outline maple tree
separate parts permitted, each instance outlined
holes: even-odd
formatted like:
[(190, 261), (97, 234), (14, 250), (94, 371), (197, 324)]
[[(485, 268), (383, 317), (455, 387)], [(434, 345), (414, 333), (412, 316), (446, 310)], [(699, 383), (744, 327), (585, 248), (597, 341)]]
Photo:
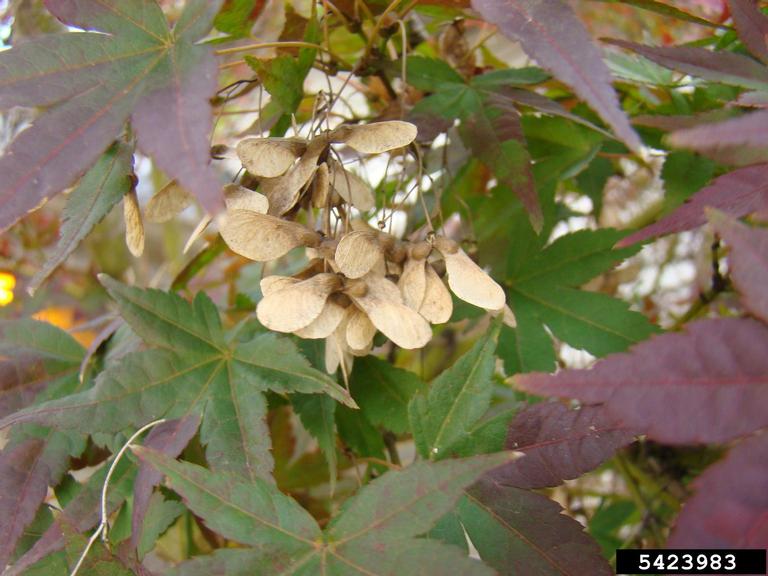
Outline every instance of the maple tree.
[[(768, 359), (768, 187), (768, 20), (763, 3), (750, 0), (716, 2), (465, 0), (366, 2), (219, 0), (14, 0), (0, 20), (8, 49), (0, 51), (0, 220), (3, 266), (26, 292), (0, 311), (0, 565), (6, 574), (611, 574), (620, 547), (768, 548)], [(642, 18), (659, 45), (632, 31), (633, 18)], [(664, 291), (666, 272), (676, 266), (675, 291)]]

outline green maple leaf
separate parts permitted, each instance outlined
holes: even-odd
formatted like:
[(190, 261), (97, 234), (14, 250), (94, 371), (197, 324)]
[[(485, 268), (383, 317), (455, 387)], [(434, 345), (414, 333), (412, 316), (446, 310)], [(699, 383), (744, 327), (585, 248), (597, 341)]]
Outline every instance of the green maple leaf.
[(515, 329), (504, 329), (500, 349), (509, 373), (533, 371), (553, 371), (555, 356), (545, 326), (560, 340), (598, 356), (621, 351), (659, 331), (642, 314), (630, 310), (626, 303), (605, 294), (580, 290), (579, 286), (616, 265), (620, 261), (636, 252), (639, 246), (617, 250), (611, 249), (624, 233), (615, 230), (606, 229), (597, 231), (585, 230), (563, 236), (518, 267), (509, 281), (509, 303), (516, 315), (518, 324)]
[(68, 194), (62, 217), (61, 235), (56, 247), (46, 262), (29, 283), (28, 290), (34, 292), (45, 280), (75, 249), (83, 239), (110, 211), (132, 187), (133, 159), (133, 149), (125, 143), (116, 142), (102, 155), (96, 163), (83, 177), (75, 188)]
[(473, 427), (483, 416), (490, 406), (493, 387), (494, 356), (498, 335), (498, 324), (475, 343), (473, 347), (460, 358), (448, 369), (442, 372), (430, 385), (429, 390), (415, 395), (409, 404), (409, 418), (417, 448), (422, 456), (437, 460), (449, 456), (453, 446), (463, 441), (471, 434)]
[(209, 163), (209, 133), (213, 117), (208, 101), (217, 90), (217, 65), (210, 48), (194, 44), (207, 33), (222, 1), (189, 0), (174, 28), (170, 28), (159, 5), (153, 0), (45, 0), (46, 8), (64, 23), (94, 32), (49, 34), (22, 44), (0, 54), (0, 109), (18, 105), (48, 107), (12, 144), (0, 161), (3, 178), (0, 188), (0, 230), (8, 227), (46, 199), (64, 189), (85, 172), (120, 133), (130, 117), (141, 149), (152, 157), (161, 168), (195, 194), (210, 212), (219, 208), (221, 187)]
[(227, 538), (252, 547), (247, 549), (225, 550), (181, 564), (170, 573), (187, 575), (218, 573), (236, 574), (305, 575), (323, 574), (329, 576), (361, 573), (380, 576), (393, 575), (404, 576), (422, 574), (425, 566), (429, 566), (431, 572), (483, 576), (495, 573), (454, 547), (416, 537), (427, 532), (438, 519), (452, 509), (465, 488), (473, 483), (481, 474), (510, 461), (511, 457), (506, 453), (439, 462), (420, 462), (401, 471), (389, 472), (369, 484), (343, 505), (340, 512), (323, 532), (311, 515), (294, 500), (269, 483), (259, 479), (248, 482), (227, 474), (215, 474), (199, 466), (177, 461), (150, 449), (138, 447), (134, 450), (146, 461), (167, 476), (171, 487), (181, 495), (189, 508), (205, 520), (208, 527)]
[(414, 394), (424, 389), (425, 385), (417, 375), (412, 372), (394, 366), (390, 363), (372, 356), (356, 359), (350, 380), (350, 390), (361, 410), (371, 424), (381, 426), (397, 434), (405, 433), (409, 430), (408, 405)]
[(104, 275), (101, 280), (118, 304), (122, 316), (139, 336), (153, 348), (128, 354), (100, 374), (93, 388), (85, 392), (38, 405), (7, 417), (0, 426), (26, 421), (40, 422), (60, 428), (78, 429), (87, 433), (114, 433), (142, 425), (159, 418), (173, 419), (196, 413), (202, 416), (201, 439), (206, 446), (206, 457), (214, 470), (233, 472), (251, 478), (269, 478), (273, 467), (268, 428), (265, 421), (267, 408), (263, 392), (270, 390), (277, 392), (325, 393), (335, 399), (355, 406), (347, 392), (325, 374), (311, 367), (289, 339), (265, 332), (241, 343), (225, 333), (215, 306), (203, 292), (191, 303), (174, 294), (152, 289), (144, 290), (126, 286)]

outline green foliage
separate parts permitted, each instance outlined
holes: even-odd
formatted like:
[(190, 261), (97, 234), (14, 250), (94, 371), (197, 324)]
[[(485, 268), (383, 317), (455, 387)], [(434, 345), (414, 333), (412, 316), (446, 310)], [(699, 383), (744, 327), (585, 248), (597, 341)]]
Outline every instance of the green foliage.
[(484, 415), (490, 404), (493, 384), (494, 352), (498, 335), (498, 326), (495, 326), (449, 369), (443, 372), (431, 385), (428, 393), (420, 393), (411, 400), (409, 407), (409, 416), (417, 447), (423, 458), (440, 459), (450, 455), (452, 445), (468, 437), (472, 426)]
[(389, 363), (375, 357), (366, 357), (356, 361), (350, 381), (350, 391), (365, 417), (373, 424), (383, 427), (396, 433), (404, 433), (409, 430), (408, 405), (414, 394), (424, 390), (425, 384), (413, 373), (393, 366)]
[(78, 245), (124, 196), (132, 187), (131, 177), (133, 169), (133, 157), (131, 147), (119, 142), (112, 145), (83, 177), (73, 191), (69, 194), (67, 204), (62, 214), (63, 223), (60, 238), (54, 251), (41, 270), (36, 273), (30, 283), (30, 289), (35, 289), (73, 252)]
[[(0, 563), (10, 574), (70, 574), (96, 529), (109, 532), (84, 555), (81, 574), (141, 574), (160, 557), (171, 575), (595, 574), (610, 575), (616, 547), (739, 547), (753, 537), (768, 512), (759, 486), (765, 486), (765, 432), (768, 238), (759, 223), (768, 211), (766, 152), (768, 148), (768, 19), (753, 1), (728, 0), (728, 17), (650, 0), (608, 0), (580, 5), (578, 15), (565, 0), (292, 3), (255, 1), (76, 0), (10, 3), (8, 49), (0, 53), (0, 107), (4, 108), (0, 184), (0, 303), (15, 299), (0, 310)], [(111, 258), (120, 228), (111, 209), (134, 190), (138, 201), (184, 205), (184, 216), (143, 230), (141, 205), (126, 204), (129, 234), (146, 236), (146, 253), (132, 261)], [(639, 253), (644, 241), (707, 224), (718, 240), (687, 244), (688, 235)], [(696, 287), (666, 284), (680, 263), (696, 268)], [(574, 370), (571, 347), (598, 357), (590, 370)], [(556, 503), (539, 490), (566, 482)], [(624, 37), (597, 45), (588, 30)], [(156, 188), (172, 178), (178, 197)], [(537, 66), (521, 66), (519, 47)], [(69, 187), (67, 198), (39, 205)], [(60, 230), (51, 214), (63, 205)], [(203, 220), (182, 252), (197, 217)]]
[(576, 288), (637, 251), (639, 247), (616, 250), (611, 249), (625, 234), (607, 229), (597, 231), (581, 231), (567, 235), (557, 240), (519, 268), (509, 281), (511, 308), (521, 315), (522, 323), (515, 329), (521, 335), (506, 341), (508, 351), (505, 358), (513, 358), (506, 368), (513, 371), (522, 370), (551, 369), (551, 356), (544, 338), (543, 326), (547, 326), (555, 336), (577, 348), (582, 348), (598, 356), (621, 351), (656, 332), (656, 328), (642, 315), (629, 309), (625, 303), (600, 293), (583, 291)]
[[(344, 574), (350, 567), (376, 574), (416, 574), (426, 562), (440, 570), (453, 566), (454, 573), (483, 575), (493, 573), (480, 563), (469, 559), (451, 548), (413, 538), (427, 531), (438, 518), (452, 507), (464, 488), (475, 481), (482, 473), (509, 461), (509, 456), (505, 453), (437, 463), (418, 463), (401, 472), (390, 472), (370, 484), (345, 504), (338, 516), (322, 531), (313, 518), (294, 500), (284, 495), (269, 483), (257, 479), (249, 483), (227, 474), (216, 475), (194, 464), (180, 463), (147, 449), (137, 450), (142, 457), (163, 472), (195, 513), (206, 519), (208, 526), (224, 536), (254, 548), (237, 552), (241, 559), (227, 559), (227, 565), (234, 561), (250, 567), (269, 568), (270, 573), (313, 574), (322, 568), (326, 574)], [(209, 570), (222, 565), (217, 557), (208, 557), (207, 563)]]

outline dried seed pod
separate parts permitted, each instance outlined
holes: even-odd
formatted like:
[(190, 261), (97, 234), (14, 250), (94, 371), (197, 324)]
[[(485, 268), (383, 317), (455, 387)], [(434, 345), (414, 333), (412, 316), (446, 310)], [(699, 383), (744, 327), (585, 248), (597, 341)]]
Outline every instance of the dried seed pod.
[(422, 241), (409, 246), (409, 254), (411, 258), (420, 259), (424, 259), (428, 258), (432, 250), (432, 245), (428, 242)]
[(346, 201), (362, 212), (368, 211), (375, 207), (375, 194), (369, 185), (357, 175), (347, 170), (337, 161), (329, 158), (329, 169), (331, 188)]
[(237, 144), (237, 154), (246, 170), (252, 174), (259, 177), (274, 178), (283, 175), (306, 150), (306, 142), (300, 139), (280, 138), (246, 138)]
[(356, 296), (349, 294), (355, 304), (367, 314), (373, 325), (397, 345), (405, 349), (413, 349), (423, 347), (431, 338), (432, 334), (430, 326), (424, 318), (403, 304), (399, 289), (395, 284), (383, 277), (371, 276), (366, 276), (365, 280), (368, 290), (364, 296)]
[(364, 312), (353, 306), (348, 318), (346, 328), (346, 341), (350, 349), (355, 350), (366, 350), (370, 348), (374, 337), (376, 333), (376, 328)]
[(344, 366), (344, 370), (347, 374), (351, 373), (353, 361), (353, 357), (344, 340), (343, 324), (338, 329), (325, 340), (325, 368), (327, 373), (334, 374), (343, 362)]
[(397, 121), (388, 121), (355, 126), (344, 125), (334, 130), (331, 134), (332, 141), (344, 143), (361, 153), (376, 154), (406, 146), (414, 140), (417, 134), (417, 127), (409, 122)]
[(451, 296), (447, 288), (434, 269), (430, 264), (426, 264), (426, 284), (424, 297), (422, 302), (418, 311), (426, 320), (433, 324), (441, 324), (446, 322), (450, 319), (453, 309), (453, 304)]
[(277, 275), (263, 277), (260, 281), (260, 288), (263, 296), (265, 297), (271, 294), (294, 285), (301, 281), (293, 277)]
[(264, 214), (268, 212), (269, 203), (267, 197), (260, 193), (236, 184), (227, 184), (224, 188), (225, 203), (227, 210), (248, 210)]
[(346, 343), (346, 328), (349, 317), (356, 308), (350, 304), (345, 310), (345, 314), (341, 322), (334, 332), (325, 340), (325, 368), (328, 373), (332, 374), (336, 372), (343, 361), (344, 363), (344, 368), (347, 374), (351, 372), (353, 360), (352, 355)]
[(403, 271), (403, 266), (397, 262), (393, 262), (387, 259), (385, 263), (385, 275), (390, 276), (394, 276), (398, 277), (402, 275)]
[(305, 153), (301, 156), (300, 160), (281, 176), (274, 178), (264, 178), (261, 182), (261, 190), (269, 198), (269, 214), (276, 215), (284, 214), (294, 207), (300, 197), (302, 191), (306, 188), (318, 167), (317, 163), (322, 153), (327, 145), (324, 140), (318, 138), (310, 142)]
[(403, 271), (398, 282), (398, 286), (402, 294), (404, 303), (411, 309), (418, 311), (421, 306), (425, 296), (426, 284), (426, 259), (411, 258), (406, 259)]
[(379, 233), (372, 230), (352, 231), (341, 239), (336, 249), (335, 256), (335, 262), (344, 275), (353, 279), (360, 278), (367, 274), (376, 264), (382, 260), (384, 251), (379, 243)]
[(262, 299), (257, 306), (257, 316), (260, 322), (266, 327), (279, 332), (294, 332), (306, 327), (316, 319), (322, 313), (329, 295), (341, 286), (341, 280), (334, 274), (318, 274), (311, 278), (271, 292)]
[(188, 238), (183, 249), (183, 253), (186, 254), (189, 250), (193, 244), (203, 233), (212, 220), (211, 215), (205, 214)]
[(276, 217), (247, 210), (236, 209), (227, 212), (220, 227), (220, 233), (231, 250), (245, 257), (255, 261), (269, 261), (284, 255), (292, 249), (301, 246), (317, 246), (320, 242), (320, 236), (315, 232), (298, 223), (284, 220)]
[(344, 317), (345, 313), (345, 308), (329, 299), (326, 302), (319, 316), (305, 327), (294, 332), (298, 336), (302, 338), (311, 339), (327, 338), (336, 330)]
[(511, 328), (515, 328), (517, 326), (516, 319), (514, 313), (508, 305), (505, 305), (502, 312), (503, 316), (503, 324), (504, 324)]
[(142, 255), (144, 248), (145, 236), (141, 213), (136, 192), (135, 190), (131, 190), (124, 196), (123, 203), (126, 245), (133, 256), (138, 258)]
[(157, 191), (149, 201), (146, 207), (144, 215), (148, 222), (157, 223), (162, 223), (168, 221), (180, 213), (194, 202), (194, 196), (173, 179)]
[(312, 195), (311, 193), (312, 206), (316, 208), (325, 208), (329, 201), (330, 185), (329, 171), (327, 163), (321, 163), (318, 167), (312, 185)]
[(456, 296), (469, 303), (490, 310), (500, 310), (505, 304), (505, 295), (503, 289), (475, 263), (469, 257), (457, 244), (443, 237), (437, 237), (434, 242), (434, 246), (442, 255), (446, 265), (449, 286)]

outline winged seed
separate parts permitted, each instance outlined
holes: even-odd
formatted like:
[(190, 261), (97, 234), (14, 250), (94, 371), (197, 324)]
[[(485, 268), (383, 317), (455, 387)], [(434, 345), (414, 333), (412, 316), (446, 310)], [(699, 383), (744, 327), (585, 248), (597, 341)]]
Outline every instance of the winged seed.
[(248, 172), (258, 177), (275, 178), (285, 173), (306, 150), (306, 141), (294, 139), (272, 138), (246, 138), (238, 143), (236, 150), (239, 158)]
[(145, 236), (141, 213), (136, 192), (135, 190), (130, 190), (124, 197), (123, 203), (125, 227), (125, 233), (126, 245), (133, 256), (137, 258), (141, 256), (144, 250)]
[(364, 296), (350, 295), (355, 304), (365, 312), (374, 326), (400, 347), (406, 349), (422, 348), (431, 338), (432, 334), (430, 326), (423, 317), (403, 304), (399, 290), (395, 284), (385, 278), (369, 275), (365, 279), (368, 289)]
[(362, 310), (352, 307), (352, 311), (349, 316), (346, 328), (346, 342), (351, 349), (360, 351), (368, 349), (371, 345), (376, 332), (376, 328), (372, 323), (368, 317)]
[(343, 125), (332, 132), (331, 137), (335, 142), (342, 142), (361, 153), (376, 154), (404, 147), (413, 142), (417, 134), (417, 127), (409, 122), (397, 121), (388, 121), (355, 126)]
[(148, 222), (155, 223), (162, 223), (168, 221), (180, 213), (194, 202), (194, 196), (174, 180), (171, 180), (158, 191), (149, 201), (146, 207), (144, 216)]
[(357, 175), (347, 170), (337, 161), (329, 159), (329, 174), (331, 186), (339, 196), (362, 212), (365, 212), (375, 207), (375, 195), (369, 185)]
[(426, 274), (426, 261), (422, 259), (408, 258), (405, 263), (403, 270), (398, 282), (399, 287), (405, 304), (412, 309), (418, 311), (424, 300), (427, 283)]
[(267, 197), (260, 193), (236, 184), (229, 184), (224, 187), (225, 204), (228, 210), (248, 210), (264, 214), (268, 212), (269, 203)]
[(470, 304), (490, 310), (501, 310), (505, 304), (506, 299), (503, 289), (475, 263), (469, 257), (462, 249), (446, 238), (436, 238), (434, 245), (444, 258), (446, 265), (449, 286), (456, 296)]
[(449, 292), (445, 285), (431, 265), (427, 263), (426, 268), (426, 285), (424, 298), (418, 311), (426, 320), (433, 324), (441, 324), (446, 322), (450, 319), (453, 309), (453, 303)]
[(340, 286), (340, 280), (335, 274), (322, 273), (300, 282), (271, 292), (260, 301), (257, 307), (257, 316), (260, 322), (266, 327), (279, 332), (294, 332), (308, 326), (322, 313), (329, 295)]
[(335, 253), (335, 261), (342, 273), (349, 278), (356, 279), (365, 276), (383, 257), (383, 250), (378, 241), (379, 233), (373, 230), (361, 230), (348, 233), (340, 240)]
[(292, 249), (301, 246), (317, 246), (320, 242), (320, 236), (299, 223), (287, 221), (276, 217), (247, 210), (236, 209), (227, 212), (220, 228), (221, 235), (231, 250), (249, 259), (262, 262), (271, 260), (281, 257)]
[(311, 339), (327, 338), (336, 330), (344, 317), (345, 313), (345, 308), (330, 300), (327, 300), (319, 316), (308, 325), (301, 329), (294, 332), (297, 336), (302, 338)]

